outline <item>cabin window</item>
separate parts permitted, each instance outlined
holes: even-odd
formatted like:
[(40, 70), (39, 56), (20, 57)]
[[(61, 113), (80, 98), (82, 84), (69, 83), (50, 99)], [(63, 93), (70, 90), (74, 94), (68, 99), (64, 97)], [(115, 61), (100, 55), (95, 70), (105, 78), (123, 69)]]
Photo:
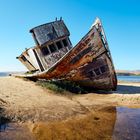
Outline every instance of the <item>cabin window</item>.
[(95, 69), (94, 68), (94, 72), (97, 74), (95, 75), (100, 75), (101, 74), (99, 68)]
[(49, 54), (49, 51), (47, 47), (43, 47), (42, 46), (41, 51), (44, 56)]
[(101, 65), (100, 70), (103, 74), (104, 73), (108, 70), (108, 66), (106, 65), (102, 66)]
[(51, 52), (52, 53), (56, 51), (57, 51), (57, 50), (54, 44), (50, 44), (52, 45), (49, 45), (49, 48)]
[(59, 50), (60, 49), (63, 47), (61, 43), (62, 42), (57, 41), (59, 42), (56, 42), (56, 44)]
[(20, 58), (24, 61), (28, 61), (27, 60), (25, 56), (23, 56)]
[(94, 77), (95, 77), (95, 73), (92, 71), (90, 71), (88, 72), (89, 76)]
[(62, 41), (64, 46), (67, 47), (68, 45), (68, 43), (66, 39), (63, 39)]

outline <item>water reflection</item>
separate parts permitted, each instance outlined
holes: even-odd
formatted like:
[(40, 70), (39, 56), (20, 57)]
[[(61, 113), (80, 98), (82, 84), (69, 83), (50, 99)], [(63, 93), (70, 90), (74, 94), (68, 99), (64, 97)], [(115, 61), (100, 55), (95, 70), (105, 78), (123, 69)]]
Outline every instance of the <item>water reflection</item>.
[(0, 132), (4, 132), (6, 129), (7, 127), (8, 129), (8, 124), (0, 124)]
[(87, 139), (94, 140), (100, 140), (105, 139), (110, 140), (112, 139), (113, 131), (115, 123), (116, 117), (116, 107), (105, 107), (101, 109), (99, 109), (96, 111), (91, 112), (85, 115), (85, 116), (73, 118), (66, 121), (55, 122), (47, 124), (43, 123), (36, 123), (32, 128), (32, 132), (36, 138), (38, 140), (42, 140), (46, 138), (48, 139), (46, 140), (53, 140), (51, 139), (62, 140), (89, 140)]
[(9, 119), (2, 116), (0, 116), (0, 132), (5, 131), (5, 130), (8, 126), (8, 123), (11, 121)]
[(113, 136), (113, 140), (140, 140), (140, 109), (131, 108), (123, 107), (118, 107), (116, 108), (117, 112), (117, 117), (114, 130)]
[(28, 128), (27, 127), (23, 127), (22, 125), (15, 123), (4, 123), (6, 124), (1, 124), (0, 127), (1, 128), (0, 131), (0, 140), (35, 140), (33, 136), (30, 132)]
[(0, 140), (54, 140), (58, 140), (56, 139), (63, 140), (74, 140), (72, 139), (79, 140), (85, 140), (89, 139), (94, 140), (100, 140), (104, 139), (111, 140), (139, 140), (140, 138), (140, 109), (129, 108), (125, 107), (115, 107), (109, 106), (107, 107), (99, 108), (84, 115), (72, 118), (68, 120), (62, 121), (58, 121), (49, 123), (43, 122), (38, 123), (38, 122), (32, 124), (28, 124), (28, 127), (24, 125), (13, 123), (6, 124), (2, 124), (0, 127), (2, 132), (0, 132)]

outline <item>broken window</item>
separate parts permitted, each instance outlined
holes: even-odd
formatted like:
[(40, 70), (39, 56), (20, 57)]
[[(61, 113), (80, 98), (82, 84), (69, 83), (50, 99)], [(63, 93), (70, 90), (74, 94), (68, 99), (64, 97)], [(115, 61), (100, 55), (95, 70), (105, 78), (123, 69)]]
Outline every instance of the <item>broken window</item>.
[(60, 49), (63, 47), (60, 41), (56, 42), (56, 44), (59, 50)]
[(109, 66), (105, 65), (100, 67), (100, 71), (103, 73), (107, 71), (108, 71), (108, 67)]
[(43, 47), (42, 46), (41, 51), (44, 56), (49, 54), (49, 51), (47, 47)]
[(52, 53), (56, 51), (57, 51), (57, 50), (54, 44), (50, 44), (52, 45), (49, 45), (49, 48), (51, 52)]
[(64, 46), (67, 47), (68, 45), (68, 43), (66, 39), (63, 39), (62, 41)]
[(101, 74), (99, 68), (95, 69), (94, 68), (94, 72), (97, 74), (95, 75), (100, 75)]
[(94, 77), (95, 75), (96, 74), (92, 71), (90, 71), (88, 72), (89, 76)]

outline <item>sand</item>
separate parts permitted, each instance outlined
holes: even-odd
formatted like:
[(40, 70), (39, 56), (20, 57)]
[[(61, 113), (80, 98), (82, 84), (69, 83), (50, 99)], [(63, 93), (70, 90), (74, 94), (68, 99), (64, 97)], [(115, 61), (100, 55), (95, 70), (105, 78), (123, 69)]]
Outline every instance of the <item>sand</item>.
[[(7, 118), (17, 126), (14, 131), (9, 131), (5, 133), (0, 133), (1, 139), (3, 140), (7, 139), (12, 140), (21, 139), (32, 140), (30, 139), (45, 140), (54, 139), (71, 140), (76, 139), (81, 140), (90, 139), (94, 139), (98, 140), (103, 139), (111, 140), (113, 135), (114, 127), (117, 115), (116, 107), (120, 106), (136, 108), (140, 108), (140, 83), (133, 83), (119, 82), (117, 91), (113, 92), (106, 92), (82, 94), (70, 94), (69, 96), (57, 94), (53, 92), (38, 85), (34, 82), (23, 79), (12, 77), (2, 77), (0, 80), (0, 121), (2, 122), (2, 118)], [(16, 129), (19, 127), (19, 130)]]
[(36, 85), (36, 83), (31, 81), (26, 80), (13, 77), (4, 77), (0, 78), (0, 111), (2, 115), (4, 115), (14, 121), (19, 122), (23, 122), (30, 121), (34, 122), (39, 121), (46, 121), (63, 120), (73, 116), (85, 114), (86, 113), (91, 111), (89, 110), (97, 110), (100, 108), (108, 106), (123, 106), (140, 107), (140, 83), (128, 83), (124, 82), (118, 83), (118, 90), (115, 92), (110, 92), (106, 93), (104, 92), (99, 94), (95, 93), (91, 93), (79, 95), (75, 95), (75, 94), (70, 97), (57, 95), (48, 90)]
[(84, 110), (78, 103), (67, 98), (62, 96), (58, 96), (54, 94), (47, 90), (45, 90), (38, 86), (33, 82), (29, 81), (26, 81), (22, 79), (11, 77), (3, 77), (5, 78), (0, 78), (0, 86), (1, 84), (0, 93), (0, 107), (2, 108), (3, 112), (1, 111), (2, 113), (8, 117), (9, 117), (14, 121), (24, 121), (22, 122), (29, 121), (41, 121), (48, 120), (46, 121), (54, 120), (65, 119), (66, 117), (76, 115), (74, 114), (84, 113)]

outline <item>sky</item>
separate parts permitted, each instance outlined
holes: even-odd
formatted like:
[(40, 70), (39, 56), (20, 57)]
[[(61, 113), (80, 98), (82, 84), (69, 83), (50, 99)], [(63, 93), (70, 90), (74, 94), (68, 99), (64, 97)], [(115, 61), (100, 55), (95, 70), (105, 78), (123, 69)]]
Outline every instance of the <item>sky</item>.
[(0, 0), (0, 71), (23, 71), (27, 69), (15, 58), (18, 56), (26, 49), (24, 48), (29, 48), (35, 45), (34, 41), (31, 34), (29, 32), (30, 29), (41, 24), (53, 21), (57, 18), (62, 17), (70, 32), (71, 33), (70, 38), (73, 46), (87, 33), (90, 28), (96, 17), (100, 18), (103, 24), (112, 56), (114, 64), (116, 69), (127, 70), (140, 70), (140, 0)]

